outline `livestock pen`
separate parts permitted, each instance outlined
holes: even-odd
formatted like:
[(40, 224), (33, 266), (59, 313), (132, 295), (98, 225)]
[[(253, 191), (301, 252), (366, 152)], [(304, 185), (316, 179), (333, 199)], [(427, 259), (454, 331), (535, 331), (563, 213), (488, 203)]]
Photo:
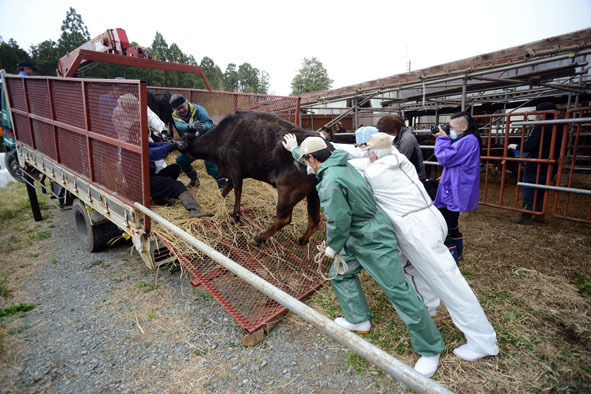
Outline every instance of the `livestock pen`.
[[(324, 281), (313, 265), (314, 245), (320, 241), (321, 233), (306, 248), (297, 245), (288, 230), (261, 248), (249, 248), (237, 230), (223, 220), (228, 218), (222, 207), (219, 223), (213, 219), (190, 224), (195, 235), (214, 247), (185, 249), (165, 231), (171, 223), (150, 210), (148, 163), (148, 141), (146, 84), (137, 80), (108, 80), (34, 77), (26, 78), (3, 74), (17, 145), (18, 159), (31, 196), (35, 195), (34, 187), (50, 193), (61, 208), (72, 203), (76, 224), (89, 250), (96, 250), (120, 229), (124, 236), (130, 238), (146, 264), (153, 268), (176, 257), (194, 278), (193, 284), (203, 286), (249, 334), (269, 328), (287, 308), (323, 329), (326, 333), (412, 387), (423, 391), (446, 392), (442, 386), (419, 375), (411, 368), (371, 344), (341, 328), (324, 316), (297, 301), (320, 287)], [(116, 88), (137, 99), (137, 104), (125, 108), (125, 118), (116, 120), (103, 111), (102, 99)], [(244, 210), (245, 232), (249, 233), (257, 228), (256, 218), (271, 218), (268, 201), (263, 212)], [(232, 257), (243, 267), (236, 271), (232, 266), (220, 266), (209, 258), (224, 254)], [(259, 290), (272, 289), (262, 295), (240, 279), (245, 269), (263, 286)], [(191, 246), (195, 247), (194, 237), (182, 231)], [(151, 222), (152, 216), (164, 227), (160, 229)], [(290, 98), (297, 114), (298, 98)], [(31, 197), (31, 206), (35, 210), (36, 201)], [(249, 337), (255, 343), (263, 338)], [(264, 96), (256, 98), (264, 103)], [(273, 106), (262, 106), (267, 110)]]

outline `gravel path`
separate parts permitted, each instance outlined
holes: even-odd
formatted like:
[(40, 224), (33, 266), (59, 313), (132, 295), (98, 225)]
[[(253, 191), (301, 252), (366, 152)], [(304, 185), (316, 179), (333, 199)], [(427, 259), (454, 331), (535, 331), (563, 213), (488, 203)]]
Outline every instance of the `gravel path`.
[(72, 224), (71, 211), (49, 210), (49, 222), (56, 223), (38, 258), (43, 260), (22, 289), (37, 308), (9, 323), (13, 327), (24, 327), (18, 335), (13, 378), (9, 391), (47, 392), (195, 392), (204, 391), (227, 392), (394, 392), (403, 391), (402, 387), (375, 370), (356, 375), (347, 363), (348, 354), (344, 348), (295, 316), (289, 314), (273, 329), (265, 341), (253, 347), (242, 347), (240, 340), (242, 331), (229, 315), (201, 288), (192, 288), (188, 277), (179, 271), (149, 271), (128, 243), (94, 254), (81, 250)]

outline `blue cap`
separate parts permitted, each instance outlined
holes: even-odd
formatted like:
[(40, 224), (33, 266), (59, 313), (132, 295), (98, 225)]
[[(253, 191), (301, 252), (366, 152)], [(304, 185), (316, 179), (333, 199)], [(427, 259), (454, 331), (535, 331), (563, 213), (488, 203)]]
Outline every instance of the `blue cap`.
[(370, 126), (365, 126), (360, 128), (355, 131), (355, 137), (356, 143), (357, 145), (366, 144), (370, 136), (379, 132), (379, 131), (376, 127)]
[(177, 108), (177, 107), (186, 102), (186, 101), (185, 97), (179, 94), (175, 94), (173, 95), (172, 95), (169, 101), (170, 104), (173, 109)]

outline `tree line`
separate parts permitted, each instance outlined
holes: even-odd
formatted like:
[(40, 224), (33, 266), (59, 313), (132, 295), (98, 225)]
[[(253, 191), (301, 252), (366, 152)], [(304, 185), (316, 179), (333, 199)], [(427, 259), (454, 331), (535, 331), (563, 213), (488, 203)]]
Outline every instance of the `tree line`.
[[(153, 59), (202, 67), (212, 89), (238, 92), (267, 94), (269, 87), (270, 75), (265, 71), (257, 68), (248, 63), (237, 65), (233, 63), (228, 64), (224, 73), (211, 57), (205, 56), (198, 63), (192, 54), (185, 54), (176, 43), (168, 44), (160, 32), (156, 32), (152, 45), (146, 48), (147, 52)], [(91, 39), (89, 32), (81, 17), (74, 8), (70, 7), (61, 26), (61, 34), (57, 42), (49, 39), (31, 47), (29, 52), (21, 48), (15, 40), (11, 38), (5, 42), (0, 35), (0, 67), (11, 73), (17, 73), (17, 63), (24, 59), (30, 61), (38, 70), (38, 74), (51, 76), (56, 75), (57, 64), (59, 59)], [(102, 63), (93, 63), (80, 69), (77, 76), (85, 78), (113, 78), (120, 76), (130, 79), (140, 79), (153, 86), (206, 89), (205, 83), (199, 75)], [(299, 71), (292, 81), (292, 95), (312, 91), (329, 89), (332, 83), (321, 62), (314, 58), (309, 59), (305, 58)], [(131, 46), (139, 45), (132, 41)]]

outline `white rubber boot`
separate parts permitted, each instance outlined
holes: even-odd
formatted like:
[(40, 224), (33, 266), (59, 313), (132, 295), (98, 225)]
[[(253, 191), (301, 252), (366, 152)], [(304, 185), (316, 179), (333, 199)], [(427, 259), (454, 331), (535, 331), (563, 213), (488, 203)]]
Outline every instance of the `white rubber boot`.
[(351, 331), (364, 334), (369, 333), (371, 325), (369, 320), (359, 323), (355, 324), (348, 322), (344, 317), (339, 317), (334, 320), (336, 324), (345, 329)]
[(430, 377), (434, 375), (438, 367), (439, 360), (440, 354), (433, 356), (423, 356), (415, 363), (414, 369), (421, 374), (426, 377)]
[(465, 344), (453, 350), (453, 353), (460, 358), (467, 361), (475, 361), (479, 359), (490, 355), (488, 354), (484, 354), (473, 350), (467, 345), (469, 344)]

